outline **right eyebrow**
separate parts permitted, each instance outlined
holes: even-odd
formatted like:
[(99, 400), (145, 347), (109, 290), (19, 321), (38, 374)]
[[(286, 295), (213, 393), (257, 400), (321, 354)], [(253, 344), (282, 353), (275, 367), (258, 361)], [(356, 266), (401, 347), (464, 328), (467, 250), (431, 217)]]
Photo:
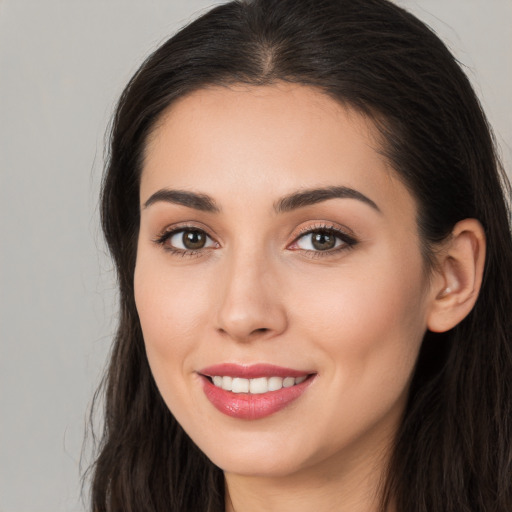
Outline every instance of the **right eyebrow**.
[(148, 200), (144, 203), (143, 207), (147, 208), (153, 204), (159, 202), (164, 202), (182, 205), (191, 208), (202, 211), (217, 213), (221, 211), (215, 202), (214, 199), (209, 196), (204, 194), (200, 194), (188, 191), (168, 189), (161, 189), (150, 196)]

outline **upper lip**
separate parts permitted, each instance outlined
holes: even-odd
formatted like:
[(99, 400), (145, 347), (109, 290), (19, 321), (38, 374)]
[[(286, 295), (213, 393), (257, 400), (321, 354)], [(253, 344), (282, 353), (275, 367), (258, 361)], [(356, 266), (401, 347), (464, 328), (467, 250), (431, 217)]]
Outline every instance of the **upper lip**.
[(232, 363), (223, 363), (206, 367), (197, 372), (207, 377), (222, 376), (237, 377), (249, 379), (264, 377), (299, 377), (308, 375), (315, 372), (293, 369), (264, 363), (260, 363), (247, 365)]

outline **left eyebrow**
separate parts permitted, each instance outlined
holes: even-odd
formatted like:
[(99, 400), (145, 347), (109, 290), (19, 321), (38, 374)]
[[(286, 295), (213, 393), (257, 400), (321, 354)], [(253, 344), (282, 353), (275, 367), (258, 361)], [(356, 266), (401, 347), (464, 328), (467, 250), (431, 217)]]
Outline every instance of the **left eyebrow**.
[(319, 203), (327, 200), (336, 198), (349, 199), (356, 199), (370, 206), (381, 214), (381, 211), (375, 202), (363, 194), (351, 188), (342, 186), (331, 186), (322, 188), (308, 189), (298, 192), (293, 193), (282, 198), (274, 204), (274, 208), (277, 213), (285, 213), (300, 208)]

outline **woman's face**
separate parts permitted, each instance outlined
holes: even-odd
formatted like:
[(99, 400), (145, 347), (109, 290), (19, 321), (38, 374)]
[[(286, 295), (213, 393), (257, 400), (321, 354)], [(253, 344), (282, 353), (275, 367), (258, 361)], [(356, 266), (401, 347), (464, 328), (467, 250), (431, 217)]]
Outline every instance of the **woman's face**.
[(415, 201), (379, 152), (374, 128), (368, 120), (317, 91), (304, 86), (279, 84), (265, 87), (218, 87), (197, 91), (174, 104), (159, 123), (148, 142), (140, 187), (141, 219), (135, 275), (135, 297), (150, 365), (161, 395), (178, 421), (206, 455), (228, 473), (275, 476), (330, 467), (347, 468), (365, 464), (383, 455), (397, 427), (426, 325), (431, 297), (417, 233)]

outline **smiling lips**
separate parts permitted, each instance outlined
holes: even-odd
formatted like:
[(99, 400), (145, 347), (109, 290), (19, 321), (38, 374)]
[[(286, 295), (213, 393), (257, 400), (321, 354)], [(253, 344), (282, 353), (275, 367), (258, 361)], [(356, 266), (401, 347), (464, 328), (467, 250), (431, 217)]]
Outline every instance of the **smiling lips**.
[(235, 418), (251, 420), (263, 418), (279, 411), (301, 396), (313, 380), (314, 375), (306, 372), (264, 364), (248, 366), (229, 364), (223, 364), (205, 368), (199, 372), (202, 378), (204, 393), (209, 400), (220, 412)]

